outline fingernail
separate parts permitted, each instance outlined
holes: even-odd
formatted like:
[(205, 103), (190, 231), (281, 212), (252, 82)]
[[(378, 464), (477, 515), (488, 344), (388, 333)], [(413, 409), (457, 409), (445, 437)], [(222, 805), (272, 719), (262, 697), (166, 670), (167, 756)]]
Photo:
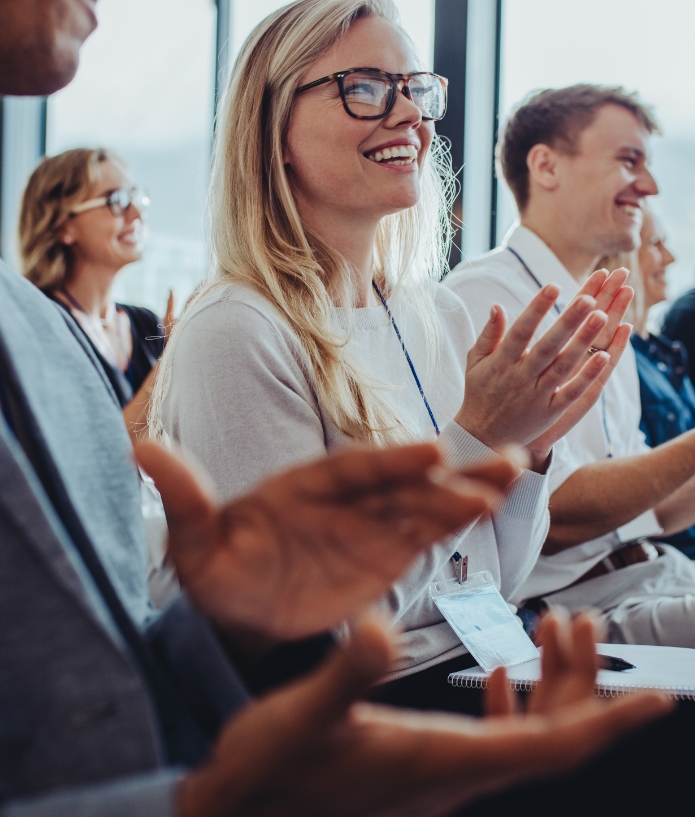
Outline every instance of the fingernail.
[(593, 329), (597, 329), (601, 327), (604, 323), (606, 318), (605, 314), (601, 312), (593, 313), (588, 320), (588, 324), (589, 328)]
[(498, 312), (498, 308), (496, 304), (493, 304), (490, 311), (490, 319), (493, 323), (497, 320)]

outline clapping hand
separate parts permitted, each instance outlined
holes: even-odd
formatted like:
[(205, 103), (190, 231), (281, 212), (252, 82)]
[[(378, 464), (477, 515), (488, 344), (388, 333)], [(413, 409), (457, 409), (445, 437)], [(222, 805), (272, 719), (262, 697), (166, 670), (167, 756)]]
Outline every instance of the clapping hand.
[(138, 462), (154, 480), (163, 500), (169, 528), (169, 553), (180, 580), (194, 603), (220, 626), (236, 632), (262, 633), (272, 639), (300, 638), (329, 629), (381, 596), (422, 551), (476, 519), (501, 497), (504, 489), (518, 475), (517, 465), (506, 457), (462, 475), (441, 466), (439, 449), (433, 444), (410, 445), (383, 450), (349, 449), (267, 479), (246, 495), (222, 505), (215, 502), (204, 478), (181, 459), (150, 440), (135, 447)]
[[(594, 404), (629, 340), (630, 328), (620, 324), (632, 296), (632, 290), (624, 285), (627, 275), (625, 270), (617, 270), (609, 276), (605, 271), (598, 271), (589, 278), (582, 289), (550, 328), (531, 346), (532, 340), (542, 321), (556, 302), (560, 290), (554, 285), (544, 286), (507, 332), (505, 311), (497, 305), (492, 306), (490, 318), (468, 356), (464, 401), (456, 420), (466, 430), (493, 449), (513, 444), (526, 446), (537, 469), (546, 461), (552, 445), (578, 422)], [(589, 356), (587, 352), (598, 344), (601, 350)]]
[(475, 797), (511, 784), (567, 771), (625, 733), (669, 710), (670, 702), (654, 693), (602, 702), (593, 697), (596, 660), (590, 624), (581, 619), (571, 626), (548, 616), (542, 625), (546, 636), (543, 664), (544, 676), (526, 715), (518, 715), (502, 669), (493, 676), (489, 702), (493, 717), (480, 720), (453, 715), (412, 712), (356, 702), (389, 668), (394, 657), (391, 637), (377, 621), (368, 621), (357, 627), (349, 644), (310, 676), (249, 706), (225, 728), (209, 762), (180, 784), (178, 806), (181, 817), (260, 817), (279, 813), (291, 817), (395, 817), (444, 815)]
[(597, 307), (607, 315), (608, 320), (592, 342), (592, 348), (607, 352), (609, 360), (589, 387), (560, 417), (551, 427), (528, 446), (532, 456), (535, 450), (537, 457), (543, 457), (556, 441), (569, 432), (585, 415), (598, 400), (606, 383), (616, 366), (629, 342), (632, 327), (622, 321), (634, 295), (632, 288), (624, 286), (629, 274), (625, 268), (620, 268), (609, 274), (606, 270), (598, 270), (588, 278), (577, 297), (587, 295), (596, 298)]

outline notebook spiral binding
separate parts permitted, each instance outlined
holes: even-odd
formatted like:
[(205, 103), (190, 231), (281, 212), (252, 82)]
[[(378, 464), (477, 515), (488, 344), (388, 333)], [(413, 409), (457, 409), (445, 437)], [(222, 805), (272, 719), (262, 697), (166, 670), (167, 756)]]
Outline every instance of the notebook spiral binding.
[[(621, 697), (641, 691), (657, 691), (665, 693), (671, 699), (695, 700), (695, 693), (690, 689), (674, 686), (645, 687), (640, 685), (626, 685), (619, 688), (598, 687), (593, 694), (598, 697), (612, 698)], [(453, 686), (472, 689), (485, 689), (488, 685), (488, 677), (470, 678), (458, 678), (450, 676), (449, 681)], [(512, 690), (518, 692), (531, 692), (537, 685), (537, 680), (529, 680), (523, 681), (518, 680), (509, 682)]]

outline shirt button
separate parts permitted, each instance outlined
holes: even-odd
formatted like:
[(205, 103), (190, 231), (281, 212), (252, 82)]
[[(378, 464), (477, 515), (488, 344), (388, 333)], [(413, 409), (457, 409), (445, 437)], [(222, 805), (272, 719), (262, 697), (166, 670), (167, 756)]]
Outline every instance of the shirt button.
[(666, 371), (668, 367), (667, 366), (663, 361), (659, 361), (657, 364), (657, 368), (661, 371)]
[(667, 420), (673, 422), (671, 421), (675, 421), (676, 417), (675, 413), (671, 412), (668, 412), (667, 416)]

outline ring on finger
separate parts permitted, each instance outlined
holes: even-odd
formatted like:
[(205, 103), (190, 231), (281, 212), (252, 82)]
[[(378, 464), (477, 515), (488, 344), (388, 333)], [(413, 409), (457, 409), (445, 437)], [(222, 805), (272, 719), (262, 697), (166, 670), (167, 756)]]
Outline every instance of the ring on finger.
[(600, 352), (605, 351), (594, 346), (590, 346), (587, 351), (588, 356), (592, 356), (598, 352)]

